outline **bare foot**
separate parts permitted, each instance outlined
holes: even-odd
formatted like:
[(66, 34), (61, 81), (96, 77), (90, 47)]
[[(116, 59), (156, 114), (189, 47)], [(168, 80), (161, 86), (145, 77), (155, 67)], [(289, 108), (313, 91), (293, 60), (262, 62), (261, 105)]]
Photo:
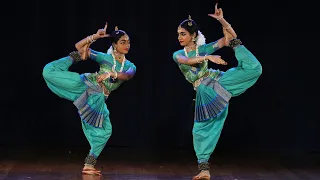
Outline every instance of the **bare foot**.
[(95, 168), (91, 166), (86, 166), (86, 164), (83, 168), (82, 173), (85, 174), (92, 175), (96, 175), (101, 176), (101, 171), (100, 170), (96, 170)]
[(208, 170), (202, 170), (198, 175), (193, 177), (192, 180), (210, 180), (210, 176), (211, 178), (210, 173)]

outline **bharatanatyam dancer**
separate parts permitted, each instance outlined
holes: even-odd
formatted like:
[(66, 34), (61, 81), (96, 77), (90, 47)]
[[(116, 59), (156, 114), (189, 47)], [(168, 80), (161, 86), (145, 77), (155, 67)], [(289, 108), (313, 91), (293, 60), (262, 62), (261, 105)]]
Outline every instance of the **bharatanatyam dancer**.
[[(116, 90), (124, 81), (129, 80), (135, 75), (136, 69), (135, 65), (125, 58), (126, 53), (127, 54), (130, 48), (130, 39), (126, 32), (117, 28), (110, 34), (106, 34), (107, 23), (103, 29), (99, 29), (97, 33), (89, 36), (75, 44), (77, 51), (72, 52), (67, 56), (49, 63), (43, 68), (43, 76), (46, 83), (50, 90), (60, 97), (72, 101), (77, 108), (81, 119), (82, 128), (87, 139), (91, 147), (89, 154), (85, 159), (84, 166), (82, 171), (84, 174), (101, 175), (100, 171), (94, 168), (98, 157), (106, 144), (112, 132), (112, 128), (107, 107), (105, 101), (112, 91)], [(88, 73), (80, 74), (68, 71), (68, 69), (71, 65), (87, 58), (94, 60), (100, 64), (100, 70), (96, 73)], [(88, 48), (92, 43), (101, 38), (107, 38), (111, 38), (112, 44), (107, 53), (98, 52)]]
[[(176, 63), (188, 82), (192, 84), (196, 94), (193, 133), (193, 142), (194, 148), (198, 161), (199, 174), (193, 177), (193, 180), (210, 180), (210, 169), (208, 160), (215, 148), (221, 133), (228, 111), (229, 100), (233, 97), (240, 95), (253, 85), (254, 85), (262, 73), (262, 66), (256, 58), (242, 43), (237, 37), (237, 35), (229, 23), (223, 17), (223, 13), (221, 8), (218, 9), (216, 4), (215, 9), (215, 13), (209, 15), (217, 20), (222, 24), (223, 28), (224, 37), (214, 42), (206, 44), (204, 35), (200, 31), (195, 21), (191, 19), (191, 16), (180, 24), (177, 29), (179, 42), (184, 48), (173, 53), (173, 58)], [(218, 64), (224, 65), (228, 64), (219, 56), (210, 54), (225, 46), (232, 48), (238, 61), (238, 66), (230, 69), (225, 72), (218, 70), (208, 69), (208, 61)]]

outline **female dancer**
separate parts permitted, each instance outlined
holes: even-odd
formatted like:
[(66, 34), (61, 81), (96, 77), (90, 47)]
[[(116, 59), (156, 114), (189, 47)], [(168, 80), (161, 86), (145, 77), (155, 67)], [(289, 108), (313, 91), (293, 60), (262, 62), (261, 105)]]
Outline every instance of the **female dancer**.
[[(190, 17), (179, 25), (178, 30), (178, 38), (180, 45), (185, 48), (174, 52), (173, 58), (176, 63), (188, 82), (192, 84), (196, 92), (196, 101), (194, 121), (193, 132), (193, 140), (194, 148), (198, 161), (198, 168), (201, 172), (192, 178), (195, 180), (205, 180), (210, 179), (209, 165), (208, 161), (211, 155), (214, 150), (220, 136), (228, 111), (228, 106), (230, 98), (241, 94), (255, 83), (262, 73), (262, 69), (261, 65), (254, 55), (244, 47), (229, 23), (223, 17), (223, 13), (221, 8), (218, 9), (216, 4), (214, 14), (208, 15), (216, 19), (222, 24), (223, 28), (224, 37), (212, 43), (205, 44), (205, 39), (202, 33), (198, 30), (198, 26)], [(208, 61), (218, 64), (226, 65), (227, 63), (219, 56), (210, 54), (225, 46), (231, 47), (234, 50), (236, 58), (238, 61), (238, 66), (230, 69), (224, 72), (218, 70), (208, 69)]]
[[(107, 23), (103, 29), (99, 29), (96, 34), (91, 35), (81, 40), (75, 45), (78, 51), (71, 52), (68, 56), (62, 58), (49, 63), (43, 68), (43, 76), (46, 83), (50, 90), (60, 97), (73, 101), (74, 105), (77, 107), (81, 120), (83, 130), (86, 137), (89, 142), (91, 149), (88, 155), (85, 159), (85, 163), (82, 172), (86, 174), (102, 175), (94, 167), (100, 154), (112, 133), (112, 128), (109, 117), (109, 113), (105, 101), (112, 91), (116, 90), (123, 82), (130, 79), (135, 75), (136, 69), (135, 65), (125, 58), (126, 53), (127, 54), (130, 48), (130, 39), (126, 32), (117, 29), (110, 34), (112, 35), (106, 34)], [(68, 71), (68, 69), (72, 64), (82, 60), (86, 60), (88, 57), (94, 60), (100, 64), (100, 69), (98, 73), (88, 73), (80, 74)], [(88, 47), (99, 38), (111, 37), (112, 43), (107, 53), (97, 52)]]

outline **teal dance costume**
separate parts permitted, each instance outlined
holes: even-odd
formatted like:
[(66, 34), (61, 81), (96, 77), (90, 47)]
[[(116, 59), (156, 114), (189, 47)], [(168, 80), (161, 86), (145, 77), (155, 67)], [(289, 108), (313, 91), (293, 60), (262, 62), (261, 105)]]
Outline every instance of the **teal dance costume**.
[(94, 166), (98, 157), (106, 144), (112, 132), (112, 128), (109, 116), (109, 111), (105, 102), (110, 93), (118, 88), (123, 82), (122, 80), (118, 79), (113, 80), (111, 77), (100, 83), (96, 82), (96, 77), (101, 74), (108, 72), (125, 72), (129, 70), (136, 70), (135, 65), (128, 60), (124, 60), (122, 63), (117, 62), (112, 54), (108, 54), (91, 50), (90, 58), (94, 60), (100, 64), (100, 69), (98, 73), (88, 73), (80, 74), (68, 71), (68, 68), (74, 63), (81, 60), (79, 52), (72, 52), (67, 56), (49, 63), (43, 68), (43, 76), (46, 83), (50, 90), (60, 97), (72, 101), (77, 108), (81, 119), (82, 128), (87, 139), (91, 147), (91, 149), (85, 161), (86, 165)]
[(180, 64), (177, 60), (177, 56), (182, 55), (191, 58), (203, 54), (212, 54), (218, 49), (217, 42), (201, 45), (196, 50), (188, 52), (181, 50), (174, 52), (173, 57), (174, 61), (178, 64), (179, 68), (188, 82), (192, 83), (196, 93), (196, 97), (193, 132), (193, 140), (194, 148), (198, 161), (199, 170), (209, 170), (209, 165), (208, 161), (215, 148), (221, 133), (226, 118), (228, 113), (228, 108), (229, 100), (233, 97), (240, 95), (253, 85), (254, 85), (262, 73), (262, 67), (260, 63), (250, 51), (242, 45), (240, 40), (235, 39), (230, 41), (230, 45), (234, 50), (236, 58), (238, 61), (238, 66), (230, 69), (225, 72), (217, 70), (208, 69), (208, 62), (204, 61), (196, 67), (183, 64)]

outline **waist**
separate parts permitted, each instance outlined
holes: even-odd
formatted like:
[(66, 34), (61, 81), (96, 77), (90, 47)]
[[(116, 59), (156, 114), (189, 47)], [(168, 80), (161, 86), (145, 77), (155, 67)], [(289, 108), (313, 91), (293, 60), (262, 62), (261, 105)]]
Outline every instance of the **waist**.
[(208, 72), (206, 72), (203, 76), (194, 82), (192, 83), (195, 90), (198, 86), (199, 86), (204, 78), (208, 77), (210, 73)]
[[(217, 81), (221, 78), (224, 73), (225, 72), (219, 71), (208, 70), (210, 71), (208, 72), (207, 72), (200, 78), (193, 83), (192, 83), (195, 91), (197, 87), (201, 84), (203, 80), (207, 78), (211, 78), (215, 81)], [(213, 74), (214, 73), (216, 74)]]
[(82, 81), (85, 83), (88, 88), (89, 91), (94, 90), (92, 91), (103, 93), (107, 98), (110, 94), (112, 92), (108, 90), (106, 86), (105, 86), (103, 82), (100, 82), (100, 83), (96, 81), (92, 82), (92, 80), (88, 77), (87, 76), (91, 74), (89, 73), (85, 73), (87, 74), (82, 74), (81, 77)]
[(111, 91), (108, 90), (104, 84), (105, 83), (99, 82), (101, 83), (98, 83), (101, 88), (102, 88), (103, 92), (103, 93), (105, 96), (109, 96), (111, 92)]

